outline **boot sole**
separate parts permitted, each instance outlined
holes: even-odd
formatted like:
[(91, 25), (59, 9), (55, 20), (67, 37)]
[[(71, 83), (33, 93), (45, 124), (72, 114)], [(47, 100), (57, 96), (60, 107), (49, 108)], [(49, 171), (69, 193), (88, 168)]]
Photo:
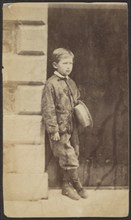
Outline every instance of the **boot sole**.
[(62, 191), (62, 195), (63, 195), (73, 200), (78, 200), (82, 197), (73, 198), (75, 197), (68, 196), (70, 195), (67, 193), (63, 193)]

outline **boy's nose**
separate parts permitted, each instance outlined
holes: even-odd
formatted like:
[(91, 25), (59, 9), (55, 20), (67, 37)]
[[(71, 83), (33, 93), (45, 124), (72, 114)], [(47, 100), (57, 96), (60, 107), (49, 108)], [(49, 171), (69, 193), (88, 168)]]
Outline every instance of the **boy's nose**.
[(67, 70), (71, 70), (71, 67), (69, 66), (68, 65)]
[(68, 63), (70, 64), (67, 64), (67, 67), (70, 68), (72, 67), (72, 64)]

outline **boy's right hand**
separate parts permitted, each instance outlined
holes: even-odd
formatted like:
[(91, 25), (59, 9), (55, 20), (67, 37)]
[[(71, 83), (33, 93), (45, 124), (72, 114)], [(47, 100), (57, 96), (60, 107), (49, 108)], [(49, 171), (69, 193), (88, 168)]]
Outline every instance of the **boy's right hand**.
[(59, 132), (57, 132), (51, 135), (51, 140), (56, 141), (60, 140), (60, 137)]

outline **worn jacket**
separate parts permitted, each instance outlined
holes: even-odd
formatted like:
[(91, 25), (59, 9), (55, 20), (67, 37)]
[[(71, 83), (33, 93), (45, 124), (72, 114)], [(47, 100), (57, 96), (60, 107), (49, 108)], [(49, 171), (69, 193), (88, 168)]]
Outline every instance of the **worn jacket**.
[(63, 133), (67, 131), (67, 132), (71, 133), (73, 129), (73, 119), (74, 107), (77, 103), (80, 96), (79, 92), (75, 83), (71, 78), (69, 78), (65, 80), (55, 75), (54, 75), (48, 79), (43, 91), (42, 98), (42, 118), (44, 122), (47, 132), (51, 134), (56, 132)]

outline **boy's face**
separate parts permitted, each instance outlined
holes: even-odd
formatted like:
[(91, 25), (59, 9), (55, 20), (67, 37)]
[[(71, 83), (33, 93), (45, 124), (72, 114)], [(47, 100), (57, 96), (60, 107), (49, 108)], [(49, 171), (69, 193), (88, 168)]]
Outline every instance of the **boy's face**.
[(69, 57), (63, 58), (62, 57), (58, 63), (54, 62), (53, 65), (56, 70), (62, 75), (64, 76), (68, 76), (71, 72), (73, 67), (73, 59), (70, 55)]

